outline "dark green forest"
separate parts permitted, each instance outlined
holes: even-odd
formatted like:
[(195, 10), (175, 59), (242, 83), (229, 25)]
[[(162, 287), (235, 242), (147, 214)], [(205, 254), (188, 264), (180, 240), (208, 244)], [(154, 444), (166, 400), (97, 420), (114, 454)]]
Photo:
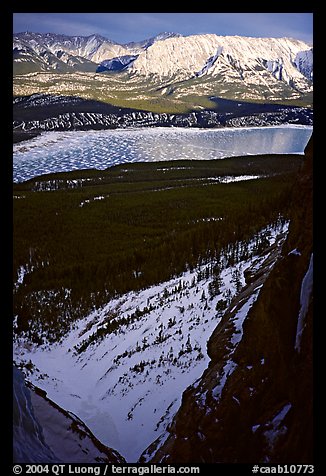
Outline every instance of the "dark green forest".
[[(17, 332), (26, 331), (35, 342), (43, 342), (39, 329), (43, 329), (43, 335), (51, 341), (65, 334), (75, 320), (86, 315), (90, 310), (103, 305), (111, 298), (131, 290), (137, 290), (166, 280), (198, 265), (207, 263), (226, 249), (231, 257), (237, 242), (249, 240), (263, 227), (280, 219), (287, 220), (290, 204), (289, 197), (296, 175), (303, 162), (302, 156), (285, 155), (271, 156), (266, 155), (233, 158), (213, 161), (176, 161), (156, 163), (135, 163), (113, 167), (104, 171), (87, 170), (45, 175), (13, 186), (14, 202), (14, 258), (13, 262), (14, 290), (14, 315), (18, 315)], [(260, 179), (228, 183), (218, 183), (218, 177), (242, 175), (259, 175)]]

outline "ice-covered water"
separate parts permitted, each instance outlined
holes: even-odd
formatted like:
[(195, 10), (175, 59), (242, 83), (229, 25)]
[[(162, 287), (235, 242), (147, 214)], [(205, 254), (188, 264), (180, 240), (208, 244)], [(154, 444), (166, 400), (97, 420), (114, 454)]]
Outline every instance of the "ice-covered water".
[(273, 153), (302, 153), (312, 133), (312, 126), (288, 125), (283, 126), (213, 129), (157, 128), (129, 129), (122, 129), (98, 131), (47, 132), (33, 139), (15, 144), (13, 150), (13, 182), (20, 182), (42, 174), (89, 168), (104, 169), (121, 163), (176, 160), (183, 159), (193, 160), (208, 159), (218, 159), (232, 156)]

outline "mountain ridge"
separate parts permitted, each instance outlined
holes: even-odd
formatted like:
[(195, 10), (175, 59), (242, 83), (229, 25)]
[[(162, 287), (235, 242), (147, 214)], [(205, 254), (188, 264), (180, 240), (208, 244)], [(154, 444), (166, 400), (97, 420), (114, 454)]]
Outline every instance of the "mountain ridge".
[[(86, 35), (68, 35), (49, 33), (26, 32), (20, 32), (13, 35), (14, 41), (14, 51), (17, 50), (24, 52), (24, 49), (33, 49), (37, 55), (43, 55), (47, 51), (55, 55), (62, 51), (69, 55), (80, 57), (98, 64), (104, 61), (128, 55), (137, 54), (152, 45), (157, 41), (164, 40), (172, 36), (178, 36), (179, 34), (165, 32), (139, 42), (131, 42), (124, 44), (118, 43), (101, 35), (96, 34)], [(42, 67), (46, 67), (45, 63)]]
[[(254, 98), (284, 96), (289, 100), (312, 92), (313, 68), (313, 50), (308, 44), (300, 40), (285, 38), (261, 38), (234, 36), (221, 36), (210, 34), (182, 36), (176, 33), (164, 33), (138, 43), (119, 44), (98, 35), (80, 36), (28, 33), (14, 34), (14, 74), (24, 74), (32, 72), (113, 72), (123, 70), (128, 72), (128, 82), (136, 79), (140, 81), (147, 80), (152, 84), (163, 86), (175, 85), (179, 92), (184, 86), (187, 94), (192, 92), (192, 80), (197, 79), (202, 90), (206, 92), (204, 83), (212, 82), (211, 89), (230, 90), (238, 97)], [(168, 91), (161, 90), (163, 96)]]

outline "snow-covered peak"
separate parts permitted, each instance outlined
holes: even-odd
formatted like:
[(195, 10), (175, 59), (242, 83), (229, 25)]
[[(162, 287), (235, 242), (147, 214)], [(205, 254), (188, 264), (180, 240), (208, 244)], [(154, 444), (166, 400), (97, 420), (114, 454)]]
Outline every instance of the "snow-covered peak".
[(163, 41), (156, 42), (146, 49), (133, 64), (132, 69), (135, 73), (146, 76), (156, 76), (160, 78), (174, 77), (181, 80), (185, 80), (208, 73), (213, 76), (222, 76), (226, 82), (239, 80), (271, 88), (275, 85), (275, 80), (283, 81), (287, 84), (300, 90), (308, 90), (310, 86), (307, 82), (307, 77), (302, 72), (302, 68), (297, 67), (295, 60), (303, 62), (302, 56), (296, 57), (300, 53), (308, 49), (308, 45), (301, 41), (288, 38), (258, 38), (235, 36), (218, 36), (214, 34), (206, 34), (204, 35), (193, 35), (186, 37), (170, 37)]
[(131, 42), (121, 45), (124, 47), (130, 50), (132, 53), (136, 54), (146, 49), (153, 44), (158, 41), (166, 40), (166, 39), (174, 37), (179, 37), (183, 36), (178, 33), (170, 32), (162, 32), (153, 37), (137, 42)]
[(166, 39), (175, 37), (182, 37), (182, 35), (178, 33), (172, 32), (162, 32), (160, 33), (154, 37), (155, 41), (165, 40)]

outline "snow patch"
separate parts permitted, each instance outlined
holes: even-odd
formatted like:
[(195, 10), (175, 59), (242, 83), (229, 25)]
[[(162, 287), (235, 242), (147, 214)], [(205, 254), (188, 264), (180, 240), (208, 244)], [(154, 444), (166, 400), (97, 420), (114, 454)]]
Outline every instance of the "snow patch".
[(214, 64), (223, 51), (223, 46), (219, 46), (217, 49), (216, 53), (207, 60), (203, 68), (197, 73), (195, 73), (195, 76), (199, 77), (202, 76), (209, 71), (209, 70)]
[(258, 292), (253, 293), (249, 299), (247, 301), (240, 309), (232, 319), (235, 329), (235, 331), (231, 339), (231, 343), (235, 346), (238, 345), (242, 338), (243, 332), (243, 324), (253, 304), (257, 299), (259, 294), (259, 290)]
[(300, 308), (298, 318), (296, 336), (295, 344), (295, 348), (299, 353), (301, 349), (301, 344), (302, 336), (305, 326), (305, 318), (307, 314), (309, 306), (310, 297), (312, 293), (313, 285), (313, 253), (311, 256), (309, 264), (308, 269), (302, 281), (300, 296)]
[(288, 253), (288, 255), (301, 256), (301, 252), (296, 249), (298, 248), (296, 248), (292, 250)]
[(231, 360), (228, 360), (226, 364), (224, 366), (219, 376), (218, 377), (219, 381), (218, 385), (215, 386), (212, 391), (212, 395), (215, 399), (219, 400), (224, 387), (229, 376), (233, 373), (237, 366), (237, 364)]
[(270, 451), (272, 450), (280, 437), (286, 434), (288, 428), (282, 423), (292, 406), (290, 402), (289, 404), (284, 405), (281, 409), (276, 415), (273, 420), (265, 425), (268, 429), (263, 433), (266, 439)]

